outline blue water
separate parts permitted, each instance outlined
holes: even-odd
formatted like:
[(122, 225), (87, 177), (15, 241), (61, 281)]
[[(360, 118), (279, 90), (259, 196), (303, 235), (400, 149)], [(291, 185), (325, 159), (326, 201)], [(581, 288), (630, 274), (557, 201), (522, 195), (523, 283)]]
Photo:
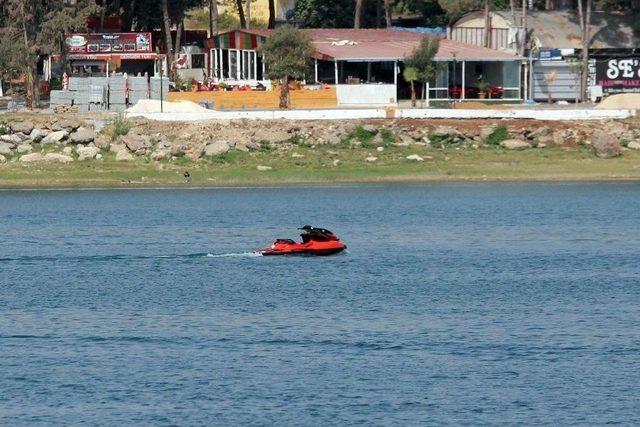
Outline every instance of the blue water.
[[(640, 341), (640, 183), (568, 184), (452, 184), (213, 190), (0, 192), (0, 425), (480, 425), (563, 425), (640, 424)], [(349, 245), (349, 253), (327, 258), (254, 257), (249, 252), (279, 237), (295, 237), (295, 228), (308, 223), (331, 228)]]

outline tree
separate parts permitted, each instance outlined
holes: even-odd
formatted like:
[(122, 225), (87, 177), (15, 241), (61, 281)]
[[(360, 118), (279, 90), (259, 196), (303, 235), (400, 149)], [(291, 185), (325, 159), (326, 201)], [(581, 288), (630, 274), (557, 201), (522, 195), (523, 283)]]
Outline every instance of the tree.
[(491, 25), (490, 4), (490, 0), (484, 0), (484, 26), (483, 43), (484, 47), (490, 47), (491, 41)]
[(355, 0), (354, 21), (353, 29), (359, 29), (361, 28), (362, 6), (363, 0)]
[(283, 26), (274, 31), (266, 40), (264, 44), (260, 47), (260, 51), (264, 59), (266, 66), (266, 72), (269, 79), (280, 81), (280, 108), (290, 108), (290, 102), (289, 83), (290, 79), (302, 79), (309, 68), (315, 49), (309, 36), (301, 30), (288, 26)]
[(435, 57), (439, 49), (439, 40), (437, 37), (427, 36), (423, 36), (419, 45), (404, 62), (406, 67), (411, 67), (418, 70), (417, 80), (424, 83), (432, 81), (436, 76), (439, 66), (439, 62), (435, 61)]
[(269, 12), (268, 19), (268, 28), (271, 29), (275, 28), (275, 0), (268, 0), (268, 8)]
[(411, 101), (412, 107), (416, 107), (416, 96), (414, 82), (419, 79), (419, 73), (417, 68), (413, 67), (406, 67), (403, 72), (403, 76), (404, 80), (410, 83), (411, 91)]
[(354, 9), (355, 4), (353, 0), (297, 0), (294, 12), (297, 20), (299, 20), (303, 28), (348, 28), (353, 27)]
[(591, 41), (591, 18), (592, 0), (586, 0), (586, 12), (582, 0), (578, 0), (578, 15), (581, 31), (581, 46), (582, 44), (581, 60), (583, 65), (581, 70), (580, 93), (580, 99), (584, 102), (587, 98), (588, 63), (589, 55), (589, 49)]
[[(25, 105), (29, 108), (33, 108), (38, 99), (37, 89), (38, 85), (37, 65), (40, 56), (55, 53), (62, 53), (65, 34), (86, 28), (86, 18), (92, 14), (98, 13), (100, 9), (93, 0), (77, 0), (73, 3), (62, 0), (0, 0), (0, 15), (3, 27), (1, 31), (3, 40), (3, 50), (8, 50), (1, 66), (17, 72), (24, 77), (26, 90)], [(6, 71), (0, 68), (0, 74)]]
[(218, 23), (219, 13), (218, 9), (217, 0), (209, 0), (209, 6), (210, 28), (210, 36), (212, 37), (217, 34), (218, 30)]
[(383, 0), (385, 21), (386, 27), (388, 27), (392, 26), (392, 7), (391, 0)]

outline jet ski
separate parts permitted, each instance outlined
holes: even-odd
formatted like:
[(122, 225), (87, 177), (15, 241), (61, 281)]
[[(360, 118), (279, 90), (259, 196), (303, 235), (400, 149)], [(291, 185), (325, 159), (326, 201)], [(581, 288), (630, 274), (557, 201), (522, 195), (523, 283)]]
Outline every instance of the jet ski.
[(296, 242), (290, 239), (278, 239), (269, 247), (255, 250), (264, 256), (285, 255), (309, 255), (324, 256), (336, 254), (346, 249), (346, 245), (340, 241), (334, 233), (326, 229), (313, 227), (308, 225), (299, 229), (304, 231), (301, 234), (302, 242)]

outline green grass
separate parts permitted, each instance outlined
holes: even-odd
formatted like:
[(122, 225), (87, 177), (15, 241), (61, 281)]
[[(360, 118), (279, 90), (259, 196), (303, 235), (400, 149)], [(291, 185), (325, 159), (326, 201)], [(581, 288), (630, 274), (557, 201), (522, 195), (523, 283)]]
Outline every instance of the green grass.
[(117, 114), (113, 119), (109, 125), (105, 129), (105, 131), (112, 141), (118, 140), (118, 137), (127, 135), (132, 128), (132, 124), (130, 120), (126, 119), (120, 114)]
[(505, 125), (500, 125), (493, 130), (487, 137), (485, 142), (489, 145), (498, 145), (502, 142), (506, 140), (510, 137), (508, 130)]
[[(497, 147), (474, 149), (407, 147), (388, 147), (382, 152), (365, 149), (345, 149), (332, 146), (324, 146), (314, 149), (301, 145), (295, 150), (305, 157), (292, 159), (291, 152), (278, 151), (232, 152), (195, 162), (185, 159), (156, 163), (140, 158), (132, 162), (116, 162), (113, 153), (103, 152), (104, 160), (77, 162), (69, 164), (31, 164), (26, 166), (14, 161), (0, 166), (0, 188), (54, 187), (95, 187), (195, 185), (210, 186), (261, 185), (309, 183), (435, 181), (464, 180), (476, 181), (581, 180), (640, 179), (640, 152), (633, 150), (625, 151), (623, 156), (613, 159), (597, 159), (587, 146), (570, 149), (552, 148), (511, 151)], [(418, 154), (425, 159), (424, 163), (406, 160), (408, 154)], [(257, 170), (258, 165), (271, 166), (272, 170), (262, 172)], [(373, 163), (363, 160), (371, 154), (379, 158)], [(185, 171), (190, 171), (191, 179), (188, 184), (183, 175)], [(340, 163), (334, 167), (333, 159), (340, 159)]]

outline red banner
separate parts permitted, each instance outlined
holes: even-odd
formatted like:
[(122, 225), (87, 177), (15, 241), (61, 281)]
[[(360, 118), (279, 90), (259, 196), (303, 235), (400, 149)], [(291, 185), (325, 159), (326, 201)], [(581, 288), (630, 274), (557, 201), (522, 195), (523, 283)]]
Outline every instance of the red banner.
[(151, 33), (103, 33), (101, 34), (70, 34), (65, 40), (65, 45), (66, 49), (69, 54), (98, 54), (111, 53), (115, 54), (130, 53), (152, 53), (151, 37)]

